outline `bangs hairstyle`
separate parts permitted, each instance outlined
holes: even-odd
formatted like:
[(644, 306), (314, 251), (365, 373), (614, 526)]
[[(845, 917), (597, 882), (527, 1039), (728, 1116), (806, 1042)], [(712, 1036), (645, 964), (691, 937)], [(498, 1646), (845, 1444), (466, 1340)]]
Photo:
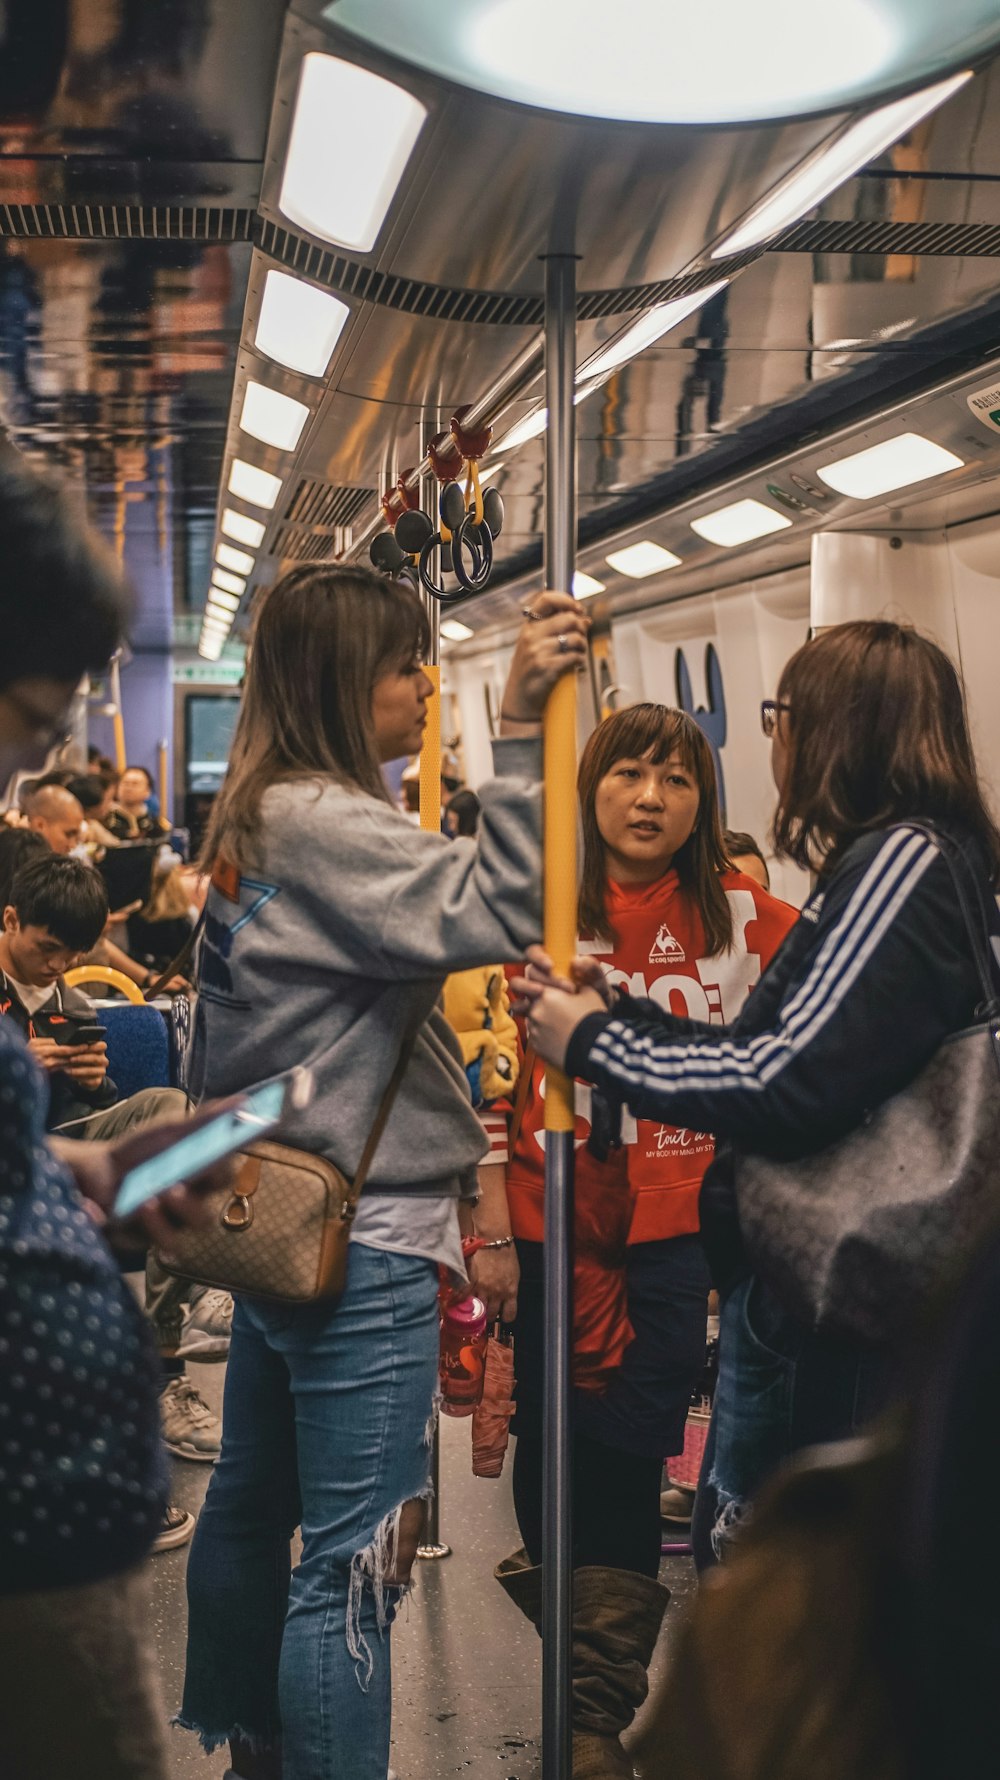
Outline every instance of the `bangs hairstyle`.
[(391, 803), (377, 750), (371, 712), (373, 686), (379, 678), (427, 656), (430, 640), (429, 621), (419, 598), (408, 582), (394, 581), (362, 568), (302, 567), (282, 578), (262, 599), (256, 617), (227, 777), (213, 807), (202, 860), (209, 869), (220, 856), (241, 869), (251, 861), (259, 826), (262, 795), (274, 783), (325, 776)]
[(733, 935), (733, 917), (719, 874), (730, 868), (723, 842), (715, 767), (711, 749), (700, 728), (687, 713), (660, 705), (645, 703), (630, 706), (604, 720), (589, 736), (579, 764), (578, 781), (584, 848), (579, 917), (582, 929), (617, 943), (618, 936), (609, 922), (606, 905), (607, 869), (606, 849), (596, 817), (596, 794), (599, 783), (620, 759), (648, 760), (661, 766), (675, 754), (694, 779), (700, 796), (695, 829), (671, 861), (684, 890), (696, 902), (711, 956), (730, 948)]
[(956, 669), (943, 650), (912, 627), (885, 621), (861, 621), (837, 625), (801, 647), (785, 666), (778, 689), (778, 701), (787, 704), (788, 763), (774, 824), (776, 849), (807, 870), (824, 870), (856, 837), (908, 818), (956, 822), (971, 832), (981, 846), (994, 888), (1000, 880), (1000, 834), (985, 804), (972, 749), (962, 688)]
[(44, 928), (65, 947), (74, 952), (86, 952), (95, 945), (105, 926), (109, 911), (106, 889), (99, 873), (82, 861), (54, 856), (46, 848), (46, 855), (21, 865), (15, 873), (8, 904), (15, 909), (21, 927), (34, 926)]

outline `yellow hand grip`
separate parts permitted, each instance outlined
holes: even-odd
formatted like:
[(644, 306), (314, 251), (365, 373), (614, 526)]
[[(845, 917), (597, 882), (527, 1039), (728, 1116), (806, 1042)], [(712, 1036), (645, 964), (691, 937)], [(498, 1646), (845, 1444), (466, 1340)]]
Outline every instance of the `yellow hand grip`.
[(441, 735), (440, 666), (425, 664), (422, 671), (433, 681), (435, 690), (427, 702), (427, 720), (420, 757), (419, 776), (419, 804), (421, 829), (439, 833), (441, 825)]
[(75, 987), (85, 983), (99, 983), (116, 989), (123, 993), (130, 1002), (140, 1005), (145, 1005), (145, 999), (141, 989), (130, 979), (121, 972), (109, 967), (85, 964), (67, 972), (64, 979), (68, 986)]
[[(577, 692), (575, 675), (569, 671), (557, 683), (548, 697), (543, 720), (545, 817), (544, 830), (544, 943), (557, 971), (565, 974), (577, 946), (577, 879), (576, 748)], [(575, 1120), (573, 1081), (561, 1071), (551, 1067), (546, 1069), (545, 1130), (552, 1131), (574, 1131)]]

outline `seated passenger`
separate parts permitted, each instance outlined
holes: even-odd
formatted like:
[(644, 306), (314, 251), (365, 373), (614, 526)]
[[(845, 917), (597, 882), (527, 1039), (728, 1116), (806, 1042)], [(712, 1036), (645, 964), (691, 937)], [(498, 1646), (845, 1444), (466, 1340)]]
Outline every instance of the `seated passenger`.
[(51, 783), (37, 786), (23, 801), (28, 827), (34, 832), (39, 833), (56, 855), (65, 857), (77, 852), (83, 841), (84, 812), (77, 798), (63, 787)]
[[(552, 684), (584, 660), (587, 621), (568, 595), (540, 594), (515, 646), (504, 703), (506, 736), (495, 744), (496, 779), (482, 789), (483, 819), (479, 842), (416, 829), (392, 804), (381, 767), (419, 748), (434, 687), (420, 664), (429, 642), (428, 618), (413, 589), (358, 567), (307, 567), (290, 572), (260, 599), (229, 771), (214, 808), (205, 848), (213, 869), (202, 954), (195, 1064), (211, 1094), (243, 1088), (299, 1063), (313, 1067), (315, 1099), (281, 1126), (280, 1140), (330, 1158), (352, 1177), (409, 1034), (413, 1046), (353, 1222), (346, 1289), (339, 1301), (296, 1305), (238, 1298), (233, 1319), (221, 1452), (191, 1550), (187, 1668), (181, 1720), (210, 1750), (229, 1740), (234, 1774), (260, 1780), (386, 1780), (390, 1725), (389, 1628), (409, 1580), (424, 1517), (438, 1370), (438, 1264), (461, 1268), (457, 1208), (488, 1145), (472, 1107), (459, 1047), (437, 1006), (446, 974), (503, 959), (540, 926), (541, 712)], [(301, 1523), (303, 1555), (291, 1573), (291, 1536)]]
[[(970, 907), (981, 906), (992, 935), (1000, 935), (994, 891), (1000, 879), (1000, 838), (976, 772), (961, 683), (945, 652), (911, 628), (888, 622), (851, 622), (828, 629), (794, 654), (762, 716), (779, 797), (774, 836), (780, 852), (819, 875), (817, 888), (766, 977), (741, 1013), (721, 1027), (686, 1019), (648, 999), (618, 1000), (612, 1007), (592, 960), (575, 961), (576, 991), (552, 980), (549, 963), (537, 954), (519, 988), (531, 1005), (529, 1031), (542, 1056), (591, 1082), (640, 1119), (683, 1120), (729, 1139), (733, 1147), (707, 1175), (701, 1202), (702, 1226), (722, 1304), (719, 1377), (693, 1532), (699, 1561), (709, 1563), (738, 1527), (759, 1484), (782, 1459), (807, 1444), (848, 1436), (882, 1403), (892, 1386), (892, 1340), (858, 1335), (846, 1316), (832, 1328), (808, 1323), (787, 1280), (784, 1295), (756, 1272), (740, 1223), (739, 1158), (749, 1152), (787, 1161), (815, 1154), (860, 1127), (870, 1112), (913, 1082), (948, 1037), (972, 1025), (984, 988), (952, 869), (967, 876)], [(786, 1207), (776, 1219), (781, 1231), (796, 1228)], [(925, 1308), (915, 1293), (912, 1315)], [(869, 1182), (876, 1203), (881, 1181)]]
[(750, 833), (726, 830), (722, 838), (726, 856), (735, 869), (752, 878), (766, 890), (770, 890), (770, 879), (765, 857), (759, 845)]
[(169, 833), (169, 823), (150, 812), (149, 804), (154, 792), (153, 780), (146, 768), (132, 765), (126, 768), (118, 783), (116, 801), (108, 815), (106, 825), (111, 833), (120, 840), (131, 840), (152, 838)]
[[(646, 1673), (670, 1595), (657, 1581), (661, 1548), (660, 1489), (663, 1460), (682, 1451), (688, 1405), (705, 1360), (709, 1274), (698, 1233), (698, 1193), (714, 1147), (706, 1132), (627, 1118), (620, 1134), (609, 1128), (606, 1103), (578, 1087), (575, 1198), (573, 1528), (576, 1575), (573, 1639), (574, 1774), (630, 1776), (632, 1766), (618, 1739), (646, 1695)], [(612, 985), (700, 1021), (733, 1018), (797, 917), (727, 863), (718, 813), (717, 784), (711, 749), (694, 719), (678, 710), (638, 703), (608, 718), (592, 732), (581, 758), (578, 777), (583, 841), (580, 905), (583, 949)], [(508, 1198), (522, 1268), (516, 1351), (515, 1507), (525, 1550), (499, 1566), (497, 1578), (527, 1616), (537, 1619), (541, 1596), (543, 1423), (544, 1078), (542, 1064), (529, 1053), (532, 1083), (508, 1173)]]
[(114, 804), (114, 787), (95, 774), (77, 775), (69, 779), (66, 788), (79, 802), (83, 811), (86, 825), (86, 842), (92, 855), (109, 846), (117, 846), (119, 842), (105, 824)]

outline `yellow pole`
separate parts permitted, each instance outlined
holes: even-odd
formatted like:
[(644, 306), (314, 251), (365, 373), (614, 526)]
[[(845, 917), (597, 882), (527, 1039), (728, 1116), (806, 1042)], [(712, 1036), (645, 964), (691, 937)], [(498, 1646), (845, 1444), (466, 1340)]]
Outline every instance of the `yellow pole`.
[(441, 724), (440, 667), (435, 663), (426, 663), (423, 670), (434, 683), (435, 689), (427, 703), (427, 720), (420, 757), (419, 798), (420, 825), (423, 830), (439, 832), (441, 824)]
[(169, 822), (173, 825), (168, 810), (168, 741), (164, 738), (158, 742), (158, 786), (161, 818)]
[[(575, 674), (567, 674), (557, 684), (547, 700), (543, 726), (545, 803), (544, 849), (544, 944), (558, 972), (565, 974), (577, 945), (577, 878), (576, 761), (577, 691)], [(550, 1131), (573, 1131), (575, 1119), (573, 1082), (563, 1072), (550, 1066), (546, 1071), (545, 1128)]]
[(111, 662), (110, 677), (112, 700), (114, 706), (113, 725), (115, 752), (115, 762), (119, 775), (126, 771), (127, 757), (121, 699), (120, 668), (119, 660), (116, 658)]

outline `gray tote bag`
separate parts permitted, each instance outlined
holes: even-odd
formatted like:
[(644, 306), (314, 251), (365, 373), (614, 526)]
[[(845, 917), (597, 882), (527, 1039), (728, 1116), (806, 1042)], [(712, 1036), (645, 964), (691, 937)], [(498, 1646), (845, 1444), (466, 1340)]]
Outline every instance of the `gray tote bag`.
[(789, 1311), (810, 1329), (826, 1328), (881, 1344), (902, 1335), (962, 1272), (1000, 1221), (1000, 1006), (993, 973), (990, 937), (980, 896), (974, 916), (961, 877), (969, 871), (961, 851), (946, 836), (924, 824), (906, 824), (924, 828), (940, 850), (952, 876), (984, 994), (974, 1025), (949, 1037), (909, 1085), (870, 1111), (857, 1128), (816, 1154), (788, 1163), (750, 1154), (737, 1158), (735, 1183), (741, 1226), (753, 1263)]

